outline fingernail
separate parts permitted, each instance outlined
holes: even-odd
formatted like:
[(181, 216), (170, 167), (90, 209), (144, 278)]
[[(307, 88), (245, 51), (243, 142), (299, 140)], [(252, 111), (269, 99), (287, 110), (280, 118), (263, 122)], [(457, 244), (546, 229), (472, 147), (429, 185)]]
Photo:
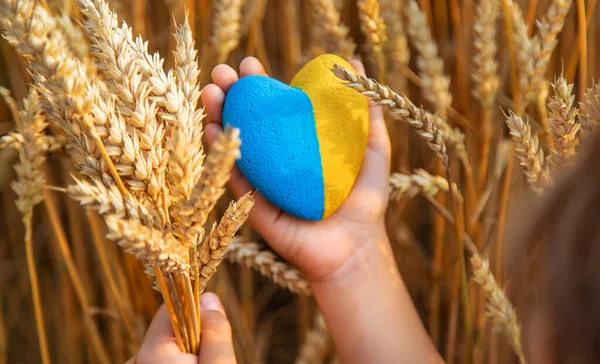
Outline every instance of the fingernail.
[(202, 295), (200, 302), (201, 308), (207, 310), (218, 311), (222, 313), (223, 313), (224, 310), (219, 298), (216, 294), (212, 293), (206, 293)]

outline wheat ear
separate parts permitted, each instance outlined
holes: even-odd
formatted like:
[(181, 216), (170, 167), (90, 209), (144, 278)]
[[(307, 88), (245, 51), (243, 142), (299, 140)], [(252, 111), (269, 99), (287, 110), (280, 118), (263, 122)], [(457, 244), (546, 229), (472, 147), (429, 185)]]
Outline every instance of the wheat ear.
[(448, 182), (445, 178), (436, 175), (432, 175), (422, 169), (418, 169), (412, 174), (393, 173), (388, 180), (391, 188), (390, 198), (398, 200), (404, 197), (413, 197), (422, 192), (425, 196), (434, 197), (439, 191), (448, 191)]
[(311, 39), (314, 44), (312, 51), (314, 55), (321, 55), (323, 52), (337, 54), (348, 61), (353, 58), (356, 46), (349, 34), (349, 29), (340, 20), (340, 14), (336, 8), (332, 0), (311, 0), (312, 11), (314, 20), (314, 24), (311, 28)]
[(300, 348), (299, 353), (295, 361), (295, 364), (316, 364), (323, 363), (328, 353), (330, 341), (330, 334), (327, 328), (323, 317), (320, 312), (316, 312), (314, 319), (314, 326), (312, 330), (308, 331)]
[(219, 0), (215, 2), (213, 33), (210, 39), (211, 44), (217, 52), (217, 59), (218, 63), (222, 63), (226, 61), (229, 54), (232, 50), (236, 48), (239, 42), (241, 9), (243, 4), (243, 0)]
[[(436, 117), (420, 108), (416, 107), (407, 97), (399, 95), (392, 91), (389, 87), (381, 85), (374, 80), (356, 74), (343, 66), (336, 64), (333, 69), (334, 74), (343, 81), (345, 85), (357, 91), (373, 100), (391, 111), (394, 116), (399, 119), (408, 122), (415, 130), (420, 137), (427, 141), (429, 146), (442, 160), (446, 166), (448, 162), (448, 156), (446, 146), (447, 141), (445, 140), (446, 135), (441, 132), (436, 125), (435, 121)], [(449, 141), (455, 141), (451, 139)]]
[(529, 87), (530, 78), (533, 71), (533, 46), (532, 41), (528, 34), (527, 24), (526, 23), (520, 7), (512, 0), (508, 0), (512, 30), (514, 35), (515, 59), (518, 71), (519, 86), (521, 90), (527, 90)]
[(50, 147), (44, 134), (46, 124), (39, 108), (39, 100), (37, 92), (32, 87), (27, 99), (23, 100), (23, 108), (20, 112), (16, 108), (16, 103), (11, 97), (7, 89), (0, 88), (0, 93), (12, 107), (16, 128), (16, 132), (0, 138), (0, 144), (3, 148), (12, 147), (18, 150), (19, 158), (14, 167), (17, 174), (17, 181), (13, 182), (11, 186), (17, 196), (16, 202), (17, 208), (22, 213), (22, 221), (25, 227), (25, 242), (26, 258), (32, 295), (38, 339), (42, 361), (45, 364), (50, 363), (50, 356), (44, 321), (43, 308), (39, 286), (37, 269), (35, 264), (33, 242), (33, 231), (32, 224), (34, 207), (44, 199), (43, 190), (46, 181), (43, 174), (41, 167), (45, 160), (45, 155)]
[(477, 253), (471, 256), (471, 262), (473, 269), (473, 278), (482, 288), (487, 300), (487, 305), (488, 317), (492, 318), (495, 329), (504, 334), (522, 364), (526, 363), (521, 345), (521, 327), (514, 308), (501, 289), (497, 284), (493, 275), (489, 268), (489, 261)]
[(529, 79), (530, 83), (530, 97), (535, 98), (536, 93), (543, 89), (545, 81), (545, 74), (553, 51), (558, 43), (558, 36), (564, 26), (566, 16), (572, 4), (572, 0), (553, 0), (551, 3), (545, 18), (537, 23), (539, 33), (533, 40), (532, 44), (533, 66)]
[(296, 268), (278, 258), (273, 252), (269, 250), (261, 244), (256, 242), (245, 242), (236, 238), (230, 243), (226, 257), (229, 261), (244, 265), (259, 272), (264, 276), (268, 278), (276, 284), (293, 292), (298, 294), (311, 295), (312, 292), (308, 283)]
[(239, 230), (246, 220), (250, 211), (254, 204), (253, 193), (248, 193), (236, 202), (232, 202), (219, 223), (220, 224), (214, 226), (211, 232), (205, 240), (199, 250), (199, 259), (201, 266), (200, 275), (198, 284), (200, 293), (204, 290), (208, 281), (216, 271), (217, 266), (219, 265), (225, 256), (226, 251), (238, 230)]
[(228, 127), (213, 144), (204, 164), (201, 176), (191, 192), (189, 198), (178, 205), (174, 205), (171, 214), (174, 219), (173, 223), (176, 233), (186, 238), (190, 245), (198, 245), (204, 231), (204, 225), (212, 208), (225, 191), (224, 186), (229, 179), (231, 170), (236, 160), (240, 155), (239, 149), (241, 142), (239, 138), (239, 130)]
[(384, 50), (387, 40), (386, 26), (382, 17), (380, 14), (379, 0), (357, 0), (358, 13), (362, 32), (365, 36), (367, 48), (370, 54), (373, 56), (374, 62), (377, 68), (377, 77), (382, 80), (385, 80), (386, 62)]
[(547, 172), (545, 166), (544, 152), (539, 145), (539, 140), (536, 135), (532, 135), (531, 126), (520, 117), (512, 112), (510, 112), (506, 119), (506, 123), (510, 131), (512, 138), (515, 143), (515, 152), (520, 162), (528, 181), (534, 190), (541, 191), (541, 185), (548, 182)]
[(490, 108), (494, 101), (498, 89), (500, 85), (500, 80), (498, 74), (498, 64), (496, 60), (496, 56), (498, 49), (496, 42), (496, 23), (499, 13), (498, 5), (489, 0), (482, 0), (476, 8), (475, 22), (473, 26), (474, 40), (474, 53), (473, 58), (474, 68), (472, 76), (475, 87), (472, 94), (480, 101), (483, 107)]
[(568, 84), (566, 80), (561, 76), (555, 80), (552, 85), (553, 89), (553, 94), (550, 98), (548, 104), (548, 115), (549, 133), (552, 137), (554, 141), (554, 146), (548, 159), (551, 167), (557, 170), (562, 166), (568, 164), (571, 159), (575, 156), (578, 140), (577, 135), (579, 131), (580, 125), (576, 120), (578, 113), (578, 109), (574, 107), (573, 84)]
[(446, 113), (452, 102), (452, 96), (449, 90), (450, 80), (444, 73), (444, 62), (438, 53), (438, 47), (432, 36), (428, 26), (426, 16), (420, 8), (416, 0), (409, 0), (406, 4), (404, 10), (408, 25), (407, 30), (413, 45), (418, 52), (417, 65), (423, 83), (422, 88), (424, 92), (424, 98), (431, 103), (435, 107), (435, 111), (441, 115), (442, 119), (445, 119)]
[(597, 126), (600, 121), (600, 84), (597, 83), (588, 88), (580, 105), (581, 112), (579, 117), (580, 127), (579, 139), (582, 141), (594, 133)]

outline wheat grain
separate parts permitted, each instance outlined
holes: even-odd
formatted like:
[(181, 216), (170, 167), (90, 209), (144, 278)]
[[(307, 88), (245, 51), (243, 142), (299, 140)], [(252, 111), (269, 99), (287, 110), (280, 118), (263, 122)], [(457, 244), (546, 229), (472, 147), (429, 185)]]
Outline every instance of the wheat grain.
[(323, 317), (320, 312), (316, 312), (314, 319), (314, 327), (308, 332), (307, 332), (295, 362), (297, 364), (316, 364), (323, 363), (328, 353), (330, 341), (330, 334), (327, 328)]
[(312, 12), (315, 25), (311, 29), (311, 39), (314, 44), (312, 52), (315, 56), (324, 53), (331, 53), (340, 55), (344, 59), (349, 60), (353, 58), (356, 46), (353, 40), (349, 36), (349, 30), (340, 20), (340, 14), (334, 5), (333, 0), (311, 0)]
[(423, 97), (434, 106), (436, 112), (440, 114), (443, 120), (445, 119), (446, 113), (452, 102), (452, 96), (449, 91), (450, 83), (450, 79), (444, 73), (444, 62), (438, 54), (438, 49), (437, 45), (433, 39), (429, 28), (427, 24), (427, 19), (415, 0), (409, 0), (406, 4), (404, 10), (408, 25), (407, 30), (413, 45), (418, 53), (417, 64), (423, 84), (422, 83)]
[(504, 334), (522, 364), (524, 364), (525, 360), (521, 344), (521, 328), (514, 308), (507, 298), (502, 290), (497, 284), (493, 275), (489, 268), (489, 261), (476, 253), (471, 256), (471, 262), (473, 269), (473, 279), (482, 287), (487, 299), (487, 314), (493, 321), (495, 329)]
[(345, 85), (353, 89), (370, 98), (379, 104), (390, 110), (394, 116), (409, 123), (415, 130), (421, 138), (428, 142), (429, 147), (440, 157), (446, 166), (448, 162), (448, 156), (446, 148), (446, 142), (456, 142), (456, 140), (441, 132), (435, 124), (436, 117), (420, 108), (416, 107), (408, 98), (399, 95), (393, 92), (389, 87), (383, 86), (375, 81), (356, 74), (340, 65), (336, 64), (333, 69), (334, 74), (343, 81), (345, 81)]
[(246, 242), (239, 239), (235, 239), (230, 244), (226, 256), (229, 261), (244, 265), (259, 272), (279, 286), (287, 289), (292, 292), (311, 296), (312, 292), (308, 283), (301, 275), (299, 271), (288, 263), (280, 260), (272, 251), (265, 249), (262, 244), (255, 242)]
[(578, 143), (577, 134), (581, 125), (576, 120), (578, 113), (578, 109), (574, 107), (573, 84), (568, 84), (566, 80), (561, 76), (552, 83), (553, 93), (548, 103), (548, 115), (549, 133), (553, 138), (555, 147), (551, 151), (548, 161), (551, 167), (557, 170), (562, 166), (568, 164), (570, 160), (574, 157)]
[(531, 126), (519, 116), (510, 112), (506, 119), (506, 123), (509, 128), (512, 137), (515, 143), (515, 153), (524, 169), (524, 172), (528, 181), (534, 190), (539, 191), (542, 185), (548, 182), (548, 178), (545, 166), (544, 152), (539, 145), (539, 138), (531, 133)]
[(407, 197), (411, 198), (421, 193), (429, 197), (434, 197), (439, 191), (448, 191), (448, 181), (443, 177), (429, 174), (424, 169), (418, 169), (412, 174), (393, 173), (388, 180), (392, 189), (390, 193), (390, 198), (398, 200), (403, 197)]

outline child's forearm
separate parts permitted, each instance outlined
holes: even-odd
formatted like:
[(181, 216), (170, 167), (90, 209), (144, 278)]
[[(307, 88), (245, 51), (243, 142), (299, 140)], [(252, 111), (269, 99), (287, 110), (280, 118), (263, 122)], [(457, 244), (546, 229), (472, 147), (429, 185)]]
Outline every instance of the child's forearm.
[(349, 261), (331, 276), (312, 284), (315, 296), (331, 333), (340, 359), (344, 363), (441, 363), (442, 361), (425, 330), (397, 269), (387, 237), (383, 234), (378, 241), (368, 244)]

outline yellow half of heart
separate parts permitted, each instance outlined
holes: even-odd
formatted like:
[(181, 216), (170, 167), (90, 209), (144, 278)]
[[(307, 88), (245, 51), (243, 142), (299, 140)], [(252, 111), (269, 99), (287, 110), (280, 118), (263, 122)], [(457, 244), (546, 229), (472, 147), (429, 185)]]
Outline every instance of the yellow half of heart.
[(339, 56), (328, 54), (324, 54), (314, 59), (305, 65), (291, 81), (290, 85), (299, 88), (306, 93), (312, 102), (314, 113), (321, 157), (324, 185), (324, 209), (323, 218), (328, 217), (339, 207), (349, 194), (360, 170), (368, 138), (369, 118), (368, 102), (366, 97), (345, 86), (332, 72), (333, 65), (337, 63), (351, 69), (351, 65)]

